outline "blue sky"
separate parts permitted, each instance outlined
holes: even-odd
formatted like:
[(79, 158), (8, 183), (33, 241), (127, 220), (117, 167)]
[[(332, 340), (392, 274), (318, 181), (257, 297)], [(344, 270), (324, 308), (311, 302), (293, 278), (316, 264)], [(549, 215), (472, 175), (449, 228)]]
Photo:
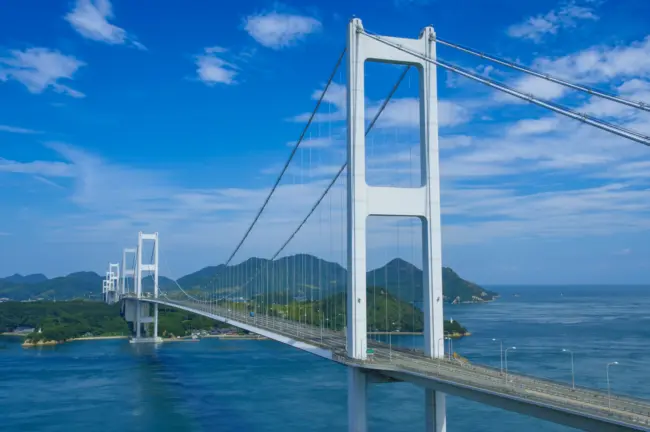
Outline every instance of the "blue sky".
[[(356, 14), (373, 33), (415, 38), (423, 27), (432, 23), (439, 37), (523, 63), (570, 80), (616, 92), (628, 98), (650, 102), (650, 6), (645, 0), (629, 0), (624, 8), (614, 1), (472, 1), (410, 0), (301, 2), (158, 1), (155, 8), (142, 1), (77, 0), (73, 1), (4, 0), (0, 22), (0, 275), (40, 272), (54, 276), (81, 270), (104, 271), (108, 261), (120, 259), (122, 247), (134, 245), (138, 230), (160, 232), (162, 273), (174, 277), (226, 260), (277, 176), (344, 44), (347, 21)], [(444, 262), (463, 276), (482, 283), (648, 283), (650, 277), (650, 149), (554, 115), (439, 70)], [(267, 211), (234, 261), (273, 254), (310, 207), (345, 158), (345, 68), (337, 73), (314, 125)], [(369, 183), (407, 185), (417, 177), (417, 77), (411, 72), (368, 140)], [(650, 134), (650, 115), (605, 102), (439, 47), (439, 57), (536, 95)], [(343, 185), (339, 182), (286, 252), (310, 252), (341, 262)], [(370, 224), (369, 263), (373, 268), (398, 255), (417, 262), (418, 239), (412, 221), (373, 220)], [(391, 87), (400, 71), (397, 67), (370, 65), (366, 79), (369, 116)]]

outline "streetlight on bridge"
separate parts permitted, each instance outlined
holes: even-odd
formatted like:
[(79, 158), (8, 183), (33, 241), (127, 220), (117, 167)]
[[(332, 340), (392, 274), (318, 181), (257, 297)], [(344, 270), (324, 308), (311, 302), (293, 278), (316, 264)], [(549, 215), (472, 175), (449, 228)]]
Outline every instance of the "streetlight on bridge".
[(439, 338), (438, 337), (437, 344), (438, 342), (438, 347), (439, 349), (442, 342), (442, 356), (440, 355), (441, 353), (438, 353), (437, 360), (438, 358), (438, 373), (440, 373), (440, 363), (441, 357), (444, 356), (444, 344), (443, 339), (445, 339), (444, 335), (443, 337)]
[(610, 388), (609, 371), (609, 367), (612, 365), (616, 365), (620, 364), (616, 361), (607, 364), (606, 367), (607, 386), (608, 392), (608, 408), (611, 412), (611, 395)]
[(508, 360), (507, 356), (508, 350), (513, 349), (511, 350), (516, 350), (516, 347), (513, 346), (513, 347), (506, 348), (504, 352), (505, 354), (505, 382), (507, 386), (508, 380), (507, 381), (508, 374)]
[(503, 341), (500, 339), (498, 339), (493, 338), (492, 341), (496, 341), (498, 340), (500, 343), (500, 370), (503, 375)]
[(574, 369), (574, 358), (573, 353), (571, 350), (567, 349), (562, 349), (562, 352), (566, 352), (570, 353), (571, 357), (571, 363), (572, 383), (572, 389), (575, 390), (575, 386)]

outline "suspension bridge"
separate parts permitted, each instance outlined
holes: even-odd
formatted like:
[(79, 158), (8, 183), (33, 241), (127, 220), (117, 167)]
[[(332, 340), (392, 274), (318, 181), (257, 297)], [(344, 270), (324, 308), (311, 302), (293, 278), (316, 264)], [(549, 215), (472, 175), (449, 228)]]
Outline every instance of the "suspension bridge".
[[(367, 431), (366, 391), (369, 383), (411, 382), (423, 388), (427, 431), (446, 432), (445, 394), (450, 394), (584, 430), (599, 431), (650, 430), (650, 401), (614, 394), (608, 390), (591, 389), (509, 372), (505, 350), (505, 367), (495, 368), (465, 362), (445, 352), (442, 273), (437, 72), (442, 69), (607, 133), (650, 147), (650, 138), (644, 134), (537, 97), (438, 58), (436, 48), (440, 44), (553, 83), (640, 111), (650, 111), (650, 106), (578, 84), (438, 38), (431, 27), (424, 28), (417, 39), (382, 36), (365, 30), (359, 18), (349, 22), (346, 49), (342, 52), (295, 146), (263, 203), (227, 261), (197, 286), (185, 287), (178, 281), (162, 289), (159, 284), (159, 235), (139, 233), (137, 247), (124, 249), (121, 265), (111, 263), (102, 289), (107, 303), (122, 302), (124, 315), (134, 328), (133, 343), (159, 343), (158, 315), (160, 307), (181, 309), (272, 339), (348, 367), (348, 422), (350, 431)], [(341, 164), (321, 171), (332, 177), (310, 183), (321, 191), (310, 190), (307, 196), (315, 198), (285, 238), (273, 238), (280, 246), (268, 259), (250, 258), (233, 265), (243, 246), (268, 211), (272, 198), (281, 195), (282, 184), (297, 162), (300, 181), (319, 167), (311, 153), (316, 147), (311, 129), (319, 122), (318, 114), (332, 123), (338, 114), (347, 120), (347, 152)], [(418, 146), (411, 161), (419, 166), (419, 176), (406, 187), (371, 186), (367, 177), (369, 136), (410, 72), (418, 73)], [(402, 280), (402, 284), (421, 287), (417, 308), (400, 300), (400, 295), (368, 279), (366, 253), (369, 242), (367, 221), (373, 216), (410, 218), (406, 236), (410, 236), (412, 249), (420, 249), (422, 270), (418, 280)], [(372, 62), (402, 65), (403, 71), (383, 102), (368, 110), (365, 88), (365, 67)], [(379, 338), (368, 337), (379, 325), (388, 333), (410, 322), (410, 330), (423, 331), (423, 349), (399, 347)], [(346, 109), (336, 112), (318, 113), (323, 105), (334, 100), (335, 79), (341, 68), (346, 67)], [(298, 248), (311, 244), (330, 245), (330, 257), (346, 263), (346, 267), (305, 254), (290, 255), (289, 250), (302, 235), (306, 236)], [(289, 185), (286, 206), (300, 191), (300, 182)], [(389, 319), (389, 301), (396, 306), (397, 323)], [(152, 290), (146, 290), (143, 283), (145, 275), (151, 275)], [(326, 138), (330, 140), (337, 132), (329, 125)], [(319, 220), (315, 228), (305, 228), (313, 220)], [(316, 141), (324, 138), (320, 125)], [(413, 311), (422, 309), (422, 319)], [(265, 239), (273, 234), (266, 230)]]

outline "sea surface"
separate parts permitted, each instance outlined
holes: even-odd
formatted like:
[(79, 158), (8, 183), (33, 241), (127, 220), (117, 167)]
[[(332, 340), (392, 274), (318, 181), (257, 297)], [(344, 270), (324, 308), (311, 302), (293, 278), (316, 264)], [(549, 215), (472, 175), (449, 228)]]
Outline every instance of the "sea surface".
[[(205, 339), (198, 343), (168, 343), (155, 346), (131, 345), (125, 340), (79, 341), (52, 347), (22, 349), (19, 339), (0, 337), (0, 431), (98, 432), (103, 431), (347, 431), (346, 396), (346, 372), (344, 367), (271, 341), (228, 341)], [(576, 384), (606, 388), (606, 363), (618, 360), (610, 369), (611, 391), (650, 399), (650, 287), (625, 287), (554, 286), (550, 287), (494, 287), (503, 297), (490, 304), (445, 306), (445, 315), (459, 321), (472, 332), (472, 336), (454, 342), (453, 349), (472, 361), (498, 367), (500, 362), (499, 344), (491, 338), (503, 339), (505, 347), (517, 347), (508, 351), (509, 370), (571, 382), (570, 356), (562, 348), (574, 351)], [(369, 427), (371, 431), (406, 431), (423, 430), (423, 390), (409, 384), (372, 384), (369, 391)], [(448, 396), (448, 430), (452, 432), (499, 431), (568, 431), (572, 429)], [(423, 341), (417, 336), (392, 337), (392, 343), (419, 346)]]

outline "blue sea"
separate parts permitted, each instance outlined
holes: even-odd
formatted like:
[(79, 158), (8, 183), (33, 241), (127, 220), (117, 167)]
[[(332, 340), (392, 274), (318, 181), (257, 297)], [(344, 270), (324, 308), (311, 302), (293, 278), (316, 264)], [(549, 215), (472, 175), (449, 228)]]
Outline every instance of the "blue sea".
[[(38, 349), (23, 349), (17, 339), (0, 337), (0, 430), (5, 431), (203, 431), (346, 431), (346, 372), (344, 367), (271, 341), (225, 341), (207, 338), (198, 343), (168, 343), (155, 346), (134, 346), (123, 340), (81, 341)], [(509, 370), (571, 382), (571, 357), (562, 348), (573, 350), (575, 357), (576, 384), (606, 388), (605, 363), (618, 360), (619, 365), (610, 367), (611, 391), (647, 398), (650, 394), (650, 287), (626, 287), (555, 286), (551, 287), (494, 287), (503, 297), (490, 304), (446, 306), (445, 315), (459, 321), (472, 332), (472, 336), (454, 342), (454, 350), (472, 361), (498, 367), (500, 360), (499, 344), (491, 338), (503, 339), (504, 347), (516, 346), (507, 353)], [(374, 384), (370, 387), (369, 422), (371, 431), (404, 431), (423, 430), (423, 391), (409, 383)], [(453, 432), (498, 431), (568, 431), (572, 429), (448, 396), (448, 430)], [(394, 343), (420, 346), (422, 338), (415, 336), (392, 337)]]

